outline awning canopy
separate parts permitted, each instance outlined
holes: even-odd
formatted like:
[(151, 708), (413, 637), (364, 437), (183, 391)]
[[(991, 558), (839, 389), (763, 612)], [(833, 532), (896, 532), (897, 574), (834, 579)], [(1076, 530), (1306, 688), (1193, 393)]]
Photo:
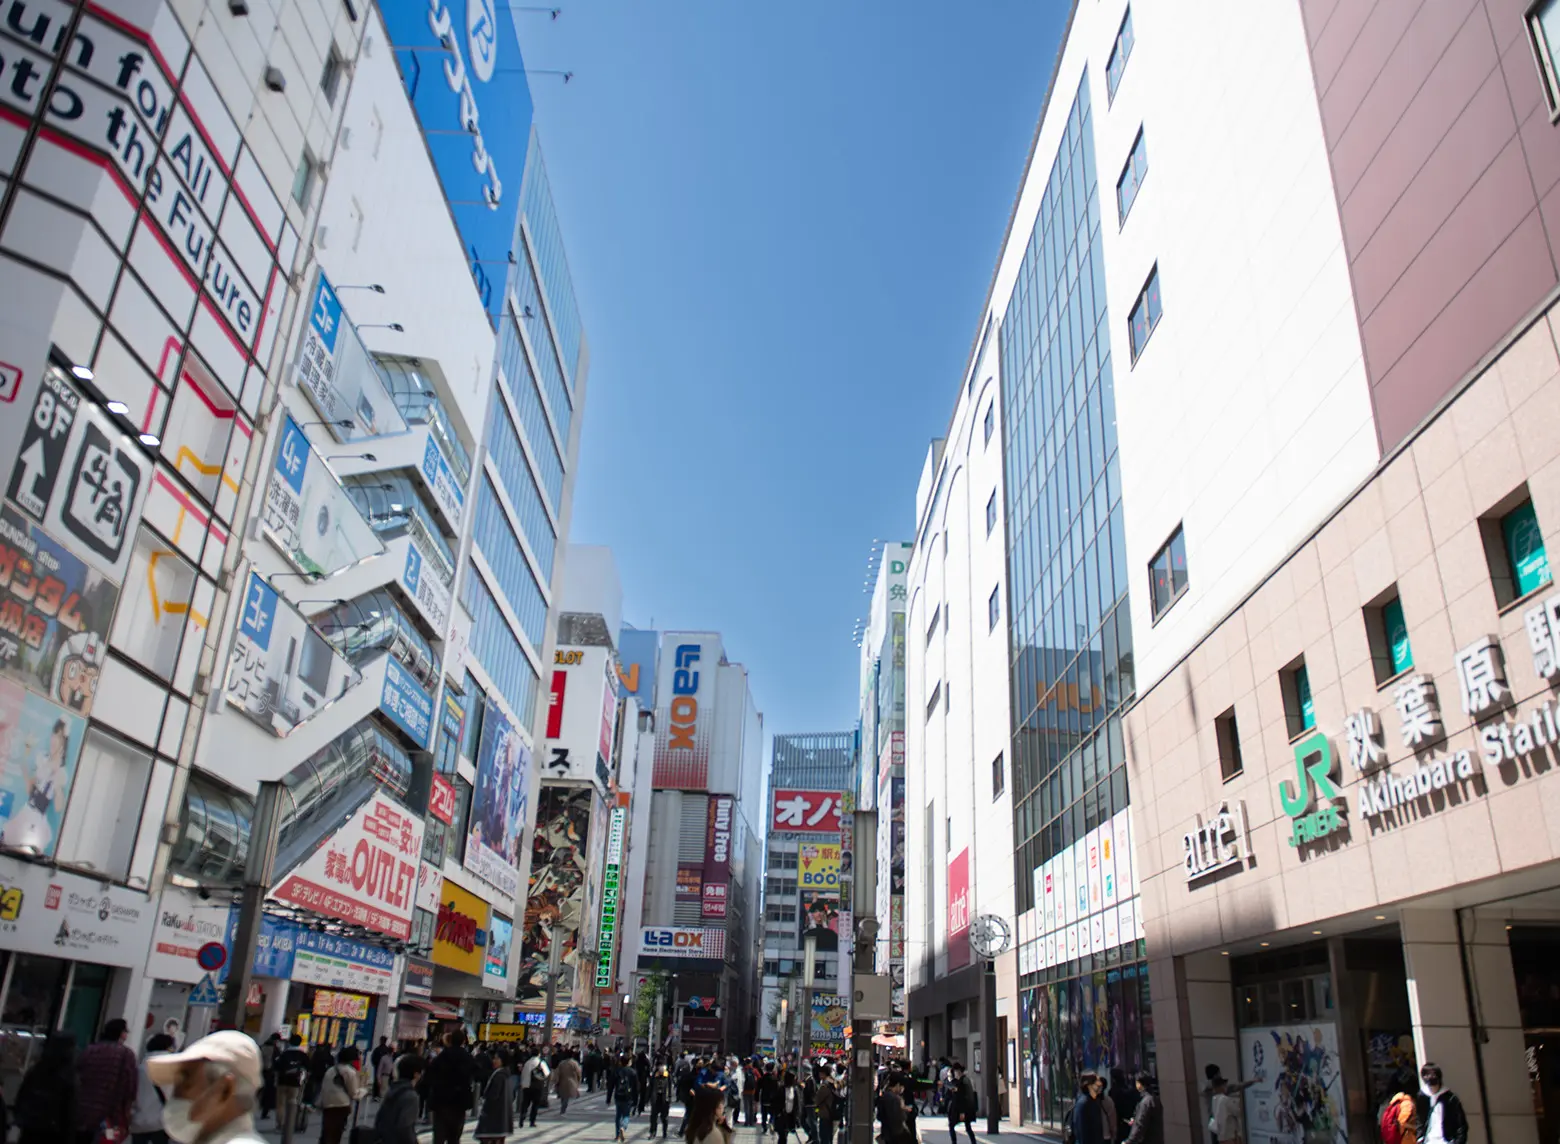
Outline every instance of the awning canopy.
[(458, 1011), (440, 1003), (411, 998), (402, 1000), (402, 1006), (414, 1008), (426, 1012), (431, 1016), (439, 1019), (462, 1020), (462, 1014)]

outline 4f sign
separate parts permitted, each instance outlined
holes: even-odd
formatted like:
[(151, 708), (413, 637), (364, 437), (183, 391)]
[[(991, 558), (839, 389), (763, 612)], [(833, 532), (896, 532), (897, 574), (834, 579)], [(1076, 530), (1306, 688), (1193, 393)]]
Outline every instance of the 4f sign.
[(684, 644), (676, 647), (674, 664), (675, 668), (672, 684), (673, 698), (670, 706), (671, 724), (668, 749), (685, 749), (693, 752), (698, 712), (697, 694), (699, 686), (699, 673), (696, 668), (701, 656), (701, 647), (696, 644)]

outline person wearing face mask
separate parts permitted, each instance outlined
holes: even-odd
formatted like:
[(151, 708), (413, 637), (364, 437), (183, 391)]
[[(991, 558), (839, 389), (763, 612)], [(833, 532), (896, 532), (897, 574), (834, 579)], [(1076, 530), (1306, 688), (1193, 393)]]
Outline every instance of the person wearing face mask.
[(1468, 1120), (1460, 1100), (1454, 1092), (1444, 1086), (1442, 1069), (1434, 1063), (1426, 1063), (1420, 1071), (1421, 1083), (1420, 1095), (1415, 1099), (1419, 1144), (1468, 1144)]
[(163, 1128), (175, 1144), (267, 1144), (254, 1128), (252, 1114), (263, 1079), (258, 1047), (250, 1036), (234, 1030), (222, 1030), (199, 1039), (183, 1051), (147, 1058), (146, 1070), (150, 1080), (168, 1094), (163, 1110)]

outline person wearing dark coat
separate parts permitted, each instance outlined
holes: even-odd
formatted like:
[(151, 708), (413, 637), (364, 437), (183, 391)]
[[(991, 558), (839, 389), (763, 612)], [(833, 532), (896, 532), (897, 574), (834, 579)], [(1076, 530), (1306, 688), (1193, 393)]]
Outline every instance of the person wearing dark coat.
[(1467, 1144), (1469, 1130), (1468, 1119), (1460, 1100), (1454, 1092), (1444, 1086), (1444, 1076), (1440, 1067), (1428, 1062), (1421, 1068), (1421, 1092), (1415, 1099), (1418, 1126), (1417, 1131), (1419, 1144)]
[(74, 1134), (76, 1041), (73, 1033), (57, 1032), (49, 1035), (40, 1057), (25, 1074), (12, 1107), (12, 1117), (20, 1127), (20, 1144), (55, 1144), (72, 1139)]
[(422, 1068), (422, 1061), (416, 1055), (408, 1054), (398, 1060), (395, 1067), (396, 1077), (385, 1096), (374, 1121), (374, 1128), (379, 1133), (380, 1144), (418, 1144), (417, 1124), (420, 1101), (415, 1085)]
[(491, 1070), (484, 1081), (480, 1101), (478, 1118), (474, 1133), (477, 1141), (502, 1141), (515, 1130), (513, 1110), (514, 1104), (511, 1088), (514, 1081), (507, 1052), (500, 1050), (493, 1053), (487, 1060)]
[(472, 1084), (479, 1074), (476, 1063), (465, 1045), (465, 1033), (458, 1029), (449, 1034), (446, 1045), (428, 1065), (422, 1079), (432, 1122), (432, 1144), (458, 1144), (472, 1099)]
[(1164, 1144), (1164, 1132), (1162, 1110), (1152, 1074), (1140, 1071), (1136, 1079), (1138, 1099), (1133, 1109), (1130, 1128), (1125, 1138), (1125, 1144)]
[(1094, 1072), (1085, 1072), (1079, 1079), (1079, 1093), (1070, 1115), (1069, 1123), (1074, 1144), (1105, 1144), (1105, 1118), (1096, 1094), (1099, 1078)]
[(639, 1108), (640, 1102), (637, 1074), (625, 1056), (620, 1058), (613, 1091), (615, 1095), (616, 1141), (625, 1141), (628, 1124)]

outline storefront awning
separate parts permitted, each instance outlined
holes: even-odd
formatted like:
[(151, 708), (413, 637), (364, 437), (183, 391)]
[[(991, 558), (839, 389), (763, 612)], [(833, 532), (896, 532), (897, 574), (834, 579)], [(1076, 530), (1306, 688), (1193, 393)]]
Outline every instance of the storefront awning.
[(443, 1004), (412, 998), (402, 1000), (402, 1006), (421, 1010), (438, 1019), (462, 1020), (462, 1014), (458, 1011)]

